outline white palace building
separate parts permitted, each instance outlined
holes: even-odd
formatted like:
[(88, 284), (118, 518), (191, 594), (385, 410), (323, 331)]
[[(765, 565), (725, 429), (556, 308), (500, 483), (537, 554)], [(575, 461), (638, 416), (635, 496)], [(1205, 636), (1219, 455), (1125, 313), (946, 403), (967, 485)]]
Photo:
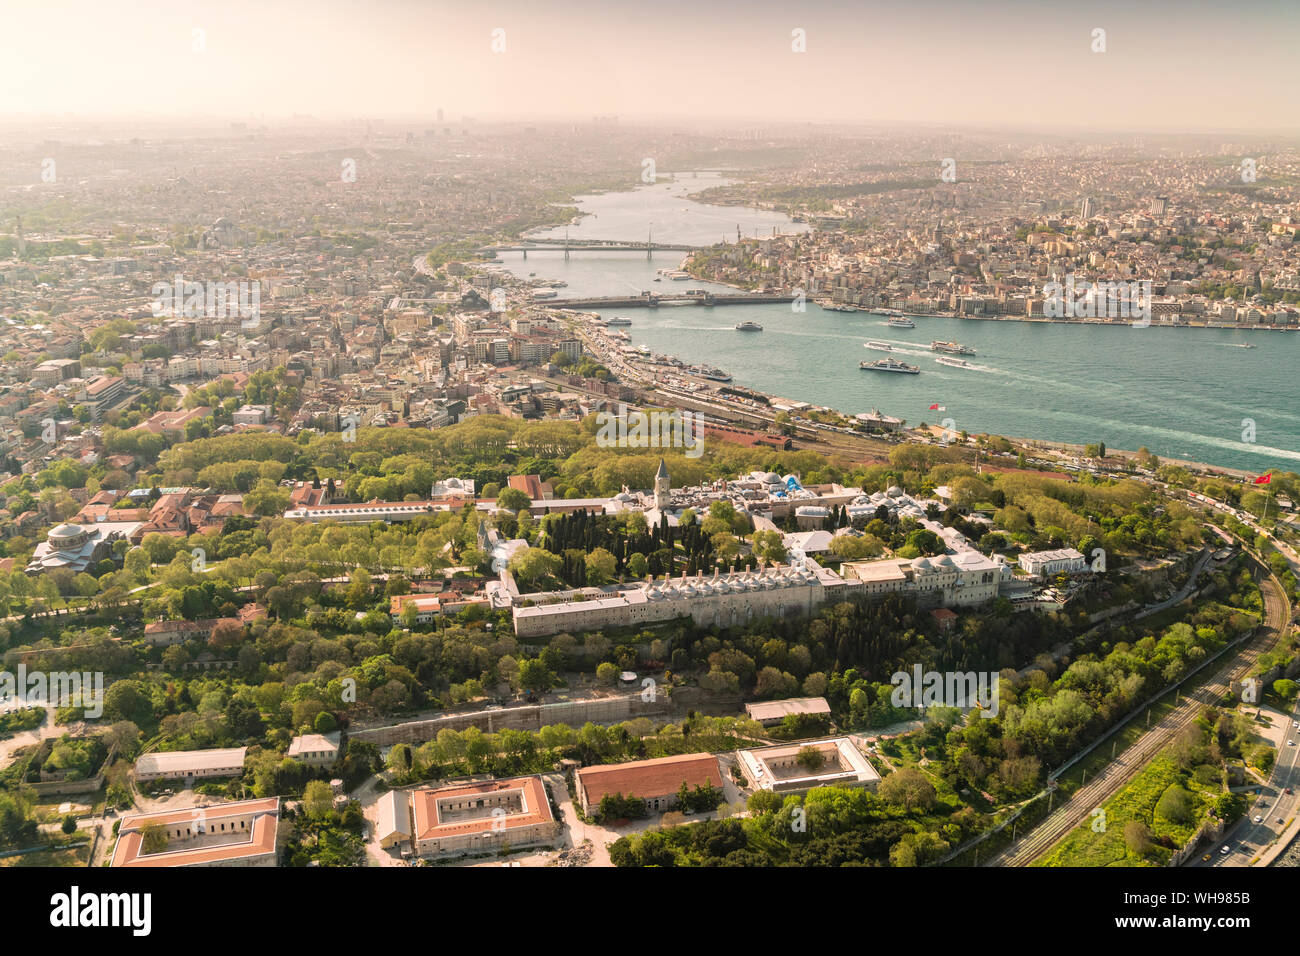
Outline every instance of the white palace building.
[(538, 604), (527, 603), (527, 596), (520, 596), (512, 611), (515, 632), (521, 638), (614, 627), (631, 627), (689, 617), (699, 626), (729, 627), (765, 617), (783, 618), (795, 614), (807, 615), (827, 601), (840, 600), (859, 586), (859, 582), (846, 579), (806, 558), (800, 565), (770, 567), (762, 570), (703, 574), (656, 580), (652, 578), (636, 586), (620, 588), (612, 592), (569, 592), (570, 599)]

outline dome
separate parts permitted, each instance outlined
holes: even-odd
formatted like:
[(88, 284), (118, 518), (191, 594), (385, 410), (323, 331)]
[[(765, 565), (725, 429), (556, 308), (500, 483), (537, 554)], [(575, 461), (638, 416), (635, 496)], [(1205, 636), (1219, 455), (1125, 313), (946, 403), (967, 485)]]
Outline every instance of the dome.
[(70, 523), (64, 523), (52, 529), (48, 534), (47, 539), (50, 544), (58, 547), (79, 546), (88, 538), (88, 532), (81, 527)]
[(888, 497), (896, 498), (902, 495), (903, 493), (901, 488), (895, 485), (888, 487), (885, 493)]
[(918, 570), (931, 570), (933, 566), (927, 558), (922, 557), (912, 561), (912, 568)]

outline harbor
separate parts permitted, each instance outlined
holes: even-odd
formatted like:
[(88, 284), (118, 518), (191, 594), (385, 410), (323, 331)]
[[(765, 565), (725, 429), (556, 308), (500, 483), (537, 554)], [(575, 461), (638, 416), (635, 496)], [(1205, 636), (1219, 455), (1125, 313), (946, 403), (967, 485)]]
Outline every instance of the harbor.
[[(1117, 449), (1146, 447), (1160, 456), (1250, 470), (1300, 460), (1300, 413), (1295, 412), (1292, 369), (1300, 362), (1300, 336), (1275, 335), (1264, 338), (1244, 329), (1173, 327), (1157, 317), (1150, 328), (1135, 328), (1127, 321), (1049, 320), (984, 316), (981, 321), (921, 312), (824, 308), (811, 292), (806, 302), (742, 302), (717, 309), (644, 304), (642, 293), (658, 288), (675, 293), (698, 289), (729, 297), (748, 294), (729, 286), (699, 280), (654, 282), (659, 270), (679, 264), (646, 259), (645, 253), (591, 253), (566, 259), (554, 252), (503, 255), (499, 263), (523, 279), (529, 272), (568, 283), (565, 298), (617, 296), (629, 305), (593, 306), (579, 311), (630, 318), (630, 344), (647, 346), (652, 355), (673, 356), (684, 369), (707, 366), (726, 372), (727, 384), (662, 364), (648, 366), (650, 373), (671, 371), (687, 392), (723, 384), (856, 415), (874, 408), (908, 422), (920, 422), (937, 396), (962, 429), (1083, 444), (1100, 440)], [(655, 219), (655, 237), (695, 244), (718, 240), (679, 210), (684, 202), (713, 214), (757, 216), (752, 210), (709, 207), (675, 195), (662, 204), (652, 198), (668, 191), (659, 186), (599, 196), (600, 218), (583, 220), (587, 227), (609, 228), (608, 236), (644, 234), (644, 215)], [(923, 374), (862, 374), (859, 366), (865, 341), (910, 365), (925, 355), (934, 360), (931, 342), (958, 342), (975, 350), (980, 360), (970, 368), (927, 364)], [(1292, 361), (1260, 364), (1261, 350), (1242, 347), (1266, 341), (1292, 354)], [(761, 225), (744, 227), (746, 233), (797, 228), (771, 212)], [(1256, 423), (1255, 442), (1243, 441), (1241, 421), (1248, 416)], [(763, 326), (762, 334), (738, 334), (735, 326), (748, 320)]]

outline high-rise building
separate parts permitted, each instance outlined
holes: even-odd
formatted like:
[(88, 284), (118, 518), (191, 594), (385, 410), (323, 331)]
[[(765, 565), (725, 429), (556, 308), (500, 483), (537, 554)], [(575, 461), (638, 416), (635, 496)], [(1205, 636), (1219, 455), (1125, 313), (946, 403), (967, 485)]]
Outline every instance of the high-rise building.
[(1158, 216), (1162, 216), (1168, 211), (1169, 201), (1168, 196), (1156, 196), (1151, 202), (1151, 214)]
[(1093, 201), (1091, 197), (1084, 197), (1080, 204), (1080, 217), (1085, 220), (1090, 219), (1093, 214)]

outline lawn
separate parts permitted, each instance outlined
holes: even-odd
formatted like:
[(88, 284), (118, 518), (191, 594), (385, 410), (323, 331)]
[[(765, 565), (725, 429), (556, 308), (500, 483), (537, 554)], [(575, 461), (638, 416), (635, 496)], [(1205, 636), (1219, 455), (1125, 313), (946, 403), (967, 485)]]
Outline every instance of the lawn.
[[(1050, 853), (1033, 865), (1094, 867), (1117, 866), (1162, 866), (1167, 864), (1175, 849), (1182, 847), (1195, 832), (1206, 813), (1221, 793), (1220, 786), (1198, 783), (1189, 772), (1179, 768), (1169, 756), (1163, 754), (1157, 757), (1118, 793), (1103, 805), (1104, 819), (1092, 813), (1081, 825), (1060, 841)], [(1185, 788), (1191, 796), (1188, 814), (1184, 820), (1174, 820), (1157, 811), (1157, 805), (1166, 792), (1175, 787)], [(1141, 857), (1127, 846), (1124, 833), (1126, 824), (1138, 819), (1149, 827), (1152, 835), (1152, 849)], [(1102, 823), (1104, 828), (1092, 829)]]

